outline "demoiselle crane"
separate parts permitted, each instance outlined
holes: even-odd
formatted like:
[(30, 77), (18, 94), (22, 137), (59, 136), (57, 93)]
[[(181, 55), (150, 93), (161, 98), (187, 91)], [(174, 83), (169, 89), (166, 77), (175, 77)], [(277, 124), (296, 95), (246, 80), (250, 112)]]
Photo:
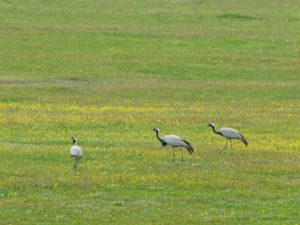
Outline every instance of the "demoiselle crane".
[(81, 147), (80, 147), (76, 144), (77, 138), (73, 136), (72, 137), (72, 142), (73, 144), (71, 148), (70, 149), (70, 154), (72, 158), (73, 156), (74, 160), (74, 169), (77, 169), (78, 168), (78, 164), (82, 156), (82, 152), (83, 154)]
[(232, 149), (232, 139), (236, 139), (242, 141), (247, 147), (248, 143), (244, 136), (238, 131), (232, 128), (224, 127), (221, 128), (217, 130), (215, 130), (215, 125), (212, 123), (211, 122), (208, 126), (212, 127), (214, 133), (218, 134), (226, 138), (226, 144), (222, 150), (218, 153), (221, 153), (226, 149), (228, 144), (228, 140), (230, 140), (231, 146), (231, 151)]
[[(163, 147), (168, 145), (174, 148), (178, 147), (182, 147), (187, 149), (187, 150), (192, 156), (193, 150), (194, 152), (192, 145), (187, 141), (180, 137), (176, 135), (170, 135), (160, 136), (159, 133), (159, 129), (157, 128), (153, 128), (153, 131), (156, 132), (156, 136), (161, 143)], [(183, 162), (183, 152), (181, 149), (181, 159)], [(173, 160), (174, 162), (175, 152), (175, 151), (173, 151)]]

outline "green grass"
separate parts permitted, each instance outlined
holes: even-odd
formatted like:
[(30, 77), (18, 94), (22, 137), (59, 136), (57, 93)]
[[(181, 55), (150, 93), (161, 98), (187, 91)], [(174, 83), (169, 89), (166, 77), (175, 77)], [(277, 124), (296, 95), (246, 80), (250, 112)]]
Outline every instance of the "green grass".
[[(36, 1), (24, 1), (2, 0), (0, 4), (0, 159), (0, 221), (4, 224), (271, 224), (299, 224), (300, 196), (300, 100), (300, 51), (300, 4), (296, 0), (283, 1), (171, 1)], [(171, 150), (162, 148), (152, 131), (153, 126), (160, 128), (162, 135), (174, 133), (187, 138), (195, 147), (195, 154), (191, 157), (185, 153), (185, 162), (180, 162), (180, 153), (173, 164)], [(218, 154), (226, 140), (214, 134), (206, 125), (214, 121), (217, 127), (230, 126), (240, 130), (249, 141), (249, 145), (246, 149), (242, 143), (234, 142), (233, 150)], [(85, 150), (78, 172), (72, 169), (72, 160), (69, 155), (72, 134), (78, 136), (78, 144)]]

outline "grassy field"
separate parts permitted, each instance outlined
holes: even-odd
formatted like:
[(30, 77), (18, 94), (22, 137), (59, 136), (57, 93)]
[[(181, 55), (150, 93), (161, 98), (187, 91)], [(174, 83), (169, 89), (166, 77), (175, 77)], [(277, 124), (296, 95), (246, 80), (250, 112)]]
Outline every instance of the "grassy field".
[[(30, 0), (26, 1), (2, 0), (0, 4), (0, 142), (0, 224), (271, 224), (300, 224), (300, 25), (300, 2), (295, 0), (237, 1), (174, 0), (164, 1), (151, 0), (87, 1)], [(172, 163), (172, 150), (161, 146), (152, 131), (152, 127), (159, 127), (162, 135), (174, 133), (187, 138), (195, 147), (195, 153), (192, 157), (185, 153), (185, 161), (181, 163), (179, 151), (176, 160)], [(216, 127), (229, 126), (240, 130), (249, 141), (247, 149), (241, 142), (234, 142), (233, 150), (218, 154), (226, 141), (211, 131), (207, 124), (215, 121)], [(72, 169), (73, 161), (69, 155), (72, 135), (76, 135), (84, 153), (77, 172)]]

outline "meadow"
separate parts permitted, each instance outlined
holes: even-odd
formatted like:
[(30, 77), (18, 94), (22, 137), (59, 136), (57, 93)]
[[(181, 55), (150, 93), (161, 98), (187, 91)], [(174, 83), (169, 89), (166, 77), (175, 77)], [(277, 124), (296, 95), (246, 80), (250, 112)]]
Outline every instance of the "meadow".
[[(0, 168), (0, 224), (271, 224), (300, 224), (300, 11), (300, 3), (295, 0), (238, 1), (174, 0), (115, 0), (109, 1), (85, 0), (64, 1), (48, 0), (1, 0), (0, 5)], [(151, 130), (158, 126), (162, 135), (173, 133), (184, 137), (193, 144), (195, 151), (192, 157), (185, 151), (183, 163), (178, 150), (175, 162), (172, 161), (172, 149), (162, 147)], [(226, 140), (217, 135), (206, 125), (213, 121), (217, 128), (224, 126), (234, 127), (243, 133), (250, 143), (246, 149), (242, 142), (234, 141), (233, 150), (219, 154)], [(77, 136), (79, 144), (85, 153), (76, 172), (73, 168), (73, 161), (69, 154), (72, 134)]]

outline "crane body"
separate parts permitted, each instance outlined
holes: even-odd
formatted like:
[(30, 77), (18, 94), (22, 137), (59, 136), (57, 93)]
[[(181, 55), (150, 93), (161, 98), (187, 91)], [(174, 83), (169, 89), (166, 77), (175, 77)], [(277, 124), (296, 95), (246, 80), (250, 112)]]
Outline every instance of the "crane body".
[(78, 168), (78, 164), (82, 156), (83, 152), (81, 148), (82, 147), (80, 147), (76, 144), (77, 138), (73, 136), (72, 139), (73, 146), (70, 149), (70, 154), (72, 158), (73, 156), (74, 160), (74, 169), (77, 169)]
[(245, 145), (246, 147), (248, 144), (248, 142), (244, 136), (238, 131), (232, 128), (227, 127), (223, 127), (217, 130), (215, 130), (215, 127), (213, 123), (210, 123), (208, 126), (212, 127), (214, 133), (218, 134), (226, 138), (226, 144), (222, 150), (221, 149), (220, 153), (224, 151), (227, 147), (228, 143), (229, 140), (231, 143), (231, 150), (232, 148), (232, 139), (236, 139), (242, 141)]
[[(187, 141), (181, 137), (180, 137), (176, 135), (169, 135), (161, 136), (159, 135), (159, 131), (157, 128), (153, 128), (153, 132), (154, 130), (156, 133), (156, 135), (159, 141), (161, 142), (162, 146), (166, 146), (168, 145), (174, 148), (181, 147), (187, 149), (188, 153), (192, 155), (194, 150), (191, 144)], [(173, 162), (174, 160), (175, 153), (173, 150)], [(182, 156), (181, 158), (183, 162), (183, 153), (181, 150)]]

